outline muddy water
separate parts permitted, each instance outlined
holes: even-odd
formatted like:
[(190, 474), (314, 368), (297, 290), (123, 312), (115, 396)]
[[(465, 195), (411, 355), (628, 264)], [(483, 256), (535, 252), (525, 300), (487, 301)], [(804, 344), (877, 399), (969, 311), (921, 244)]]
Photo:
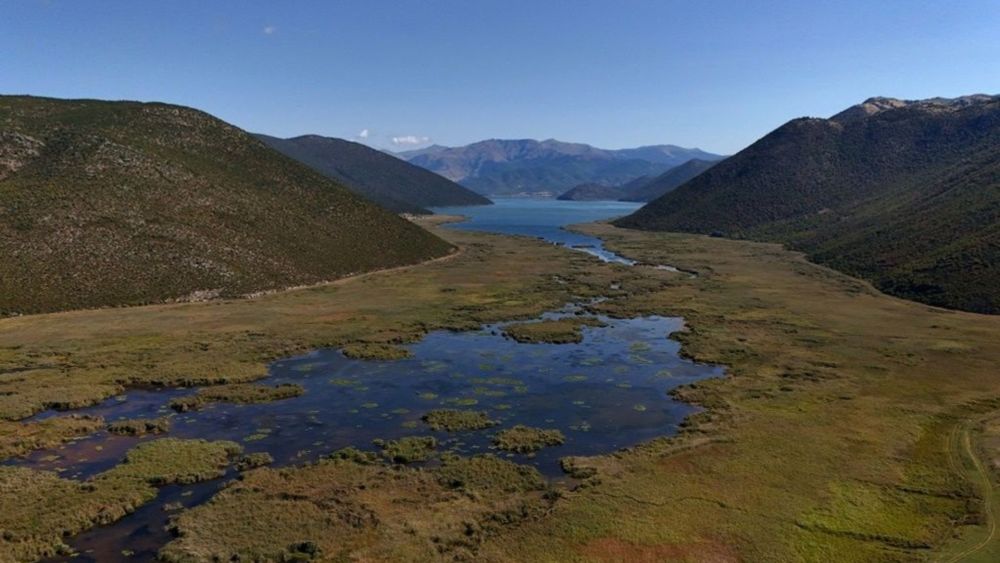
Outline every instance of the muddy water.
[[(604, 327), (585, 327), (581, 344), (519, 344), (503, 336), (503, 325), (488, 325), (475, 332), (434, 332), (409, 347), (412, 358), (394, 361), (350, 360), (337, 350), (323, 350), (273, 363), (263, 384), (297, 383), (307, 391), (300, 397), (256, 405), (214, 404), (194, 412), (174, 414), (167, 405), (171, 399), (194, 390), (160, 389), (134, 390), (96, 406), (76, 411), (109, 419), (172, 416), (171, 436), (231, 440), (241, 443), (248, 452), (269, 452), (278, 466), (301, 464), (348, 445), (375, 451), (372, 440), (431, 434), (441, 442), (440, 449), (465, 454), (492, 452), (535, 467), (552, 478), (560, 477), (559, 457), (605, 453), (658, 436), (672, 434), (693, 408), (670, 398), (667, 392), (679, 385), (722, 374), (721, 367), (696, 364), (678, 357), (679, 345), (666, 337), (681, 327), (681, 319), (652, 316), (627, 320), (603, 318)], [(226, 478), (190, 486), (162, 487), (158, 499), (118, 522), (77, 536), (70, 544), (81, 553), (74, 561), (149, 561), (170, 538), (166, 528), (171, 512), (164, 505), (194, 506), (208, 500), (226, 479), (236, 476), (231, 472)], [(41, 451), (11, 463), (59, 471), (63, 476), (84, 479), (118, 464), (125, 451), (143, 439), (101, 433), (54, 450)], [(563, 445), (543, 449), (535, 455), (507, 454), (491, 448), (494, 432), (517, 424), (560, 429), (567, 438)], [(452, 433), (431, 431), (420, 419), (431, 409), (454, 408), (486, 411), (499, 425), (486, 430)], [(572, 305), (543, 317), (552, 318), (577, 314), (578, 308)], [(602, 248), (603, 259), (629, 263)], [(558, 219), (575, 224), (580, 216)], [(562, 244), (593, 244), (588, 242), (552, 241)]]

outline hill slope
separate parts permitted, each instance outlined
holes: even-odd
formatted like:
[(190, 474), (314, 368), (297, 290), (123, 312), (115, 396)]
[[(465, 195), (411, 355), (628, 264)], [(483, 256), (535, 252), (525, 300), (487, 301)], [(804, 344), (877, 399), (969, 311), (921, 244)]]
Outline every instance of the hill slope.
[(30, 313), (96, 306), (135, 304), (182, 298), (197, 292), (225, 296), (325, 280), (356, 272), (416, 262), (448, 253), (451, 246), (426, 231), (366, 201), (314, 171), (270, 149), (246, 133), (202, 112), (172, 105), (0, 96), (0, 313)]
[(655, 230), (674, 230), (707, 233), (718, 231), (727, 235), (785, 242), (808, 253), (812, 259), (868, 279), (887, 292), (931, 304), (987, 313), (1000, 313), (1000, 96), (978, 96), (914, 101), (874, 98), (828, 119), (805, 118), (793, 120), (670, 193), (617, 222), (619, 226)]
[(621, 186), (610, 186), (592, 183), (588, 183), (575, 186), (557, 197), (560, 200), (575, 201), (618, 200), (621, 196), (623, 192)]
[(699, 159), (691, 159), (683, 164), (671, 169), (657, 177), (637, 185), (623, 189), (624, 195), (620, 198), (624, 201), (643, 202), (649, 202), (675, 189), (715, 165), (719, 161), (711, 161)]
[(492, 201), (430, 171), (361, 144), (340, 139), (311, 135), (282, 139), (256, 133), (257, 138), (276, 150), (309, 166), (335, 180), (357, 193), (397, 213), (428, 214), (427, 207), (441, 206), (490, 205)]
[(554, 140), (504, 140), (492, 139), (460, 147), (443, 147), (437, 146), (399, 154), (402, 158), (449, 178), (481, 194), (509, 195), (519, 193), (561, 193), (577, 185), (588, 183), (619, 185), (641, 176), (655, 176), (692, 158), (717, 159), (719, 156), (699, 150), (664, 145), (617, 150), (606, 150), (579, 143), (567, 143)]

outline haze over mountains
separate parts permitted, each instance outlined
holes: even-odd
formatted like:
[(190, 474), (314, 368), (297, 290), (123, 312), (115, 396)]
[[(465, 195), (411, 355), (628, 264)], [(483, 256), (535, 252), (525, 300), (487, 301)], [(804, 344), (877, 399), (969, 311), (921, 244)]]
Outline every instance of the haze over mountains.
[(586, 183), (609, 185), (619, 185), (643, 176), (656, 176), (693, 158), (716, 160), (723, 157), (694, 148), (686, 148), (669, 145), (661, 145), (615, 150), (600, 149), (586, 144), (552, 141), (491, 139), (460, 147), (433, 146), (397, 154), (402, 158), (459, 183), (483, 195), (541, 194), (556, 196), (575, 186)]
[(225, 296), (322, 281), (358, 272), (412, 263), (447, 254), (452, 247), (434, 235), (356, 195), (334, 181), (274, 151), (244, 131), (197, 110), (166, 104), (1, 96), (0, 107), (0, 257), (0, 314), (40, 312), (112, 305), (138, 304), (196, 296)]
[(986, 313), (1000, 313), (1000, 96), (976, 95), (957, 98), (910, 101), (873, 97), (828, 119), (804, 118), (792, 120), (738, 153), (615, 224), (628, 228), (705, 233), (783, 242), (808, 253), (812, 259), (869, 280), (888, 293), (932, 304)]
[(445, 206), (490, 205), (490, 200), (458, 184), (439, 175), (362, 144), (341, 139), (314, 135), (307, 135), (286, 139), (282, 139), (256, 133), (257, 138), (276, 150), (309, 166), (363, 196), (396, 213), (429, 214), (428, 207)]

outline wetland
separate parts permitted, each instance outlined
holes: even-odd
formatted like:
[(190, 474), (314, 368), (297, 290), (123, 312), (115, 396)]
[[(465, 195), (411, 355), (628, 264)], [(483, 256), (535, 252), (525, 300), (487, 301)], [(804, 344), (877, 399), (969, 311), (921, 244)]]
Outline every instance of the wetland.
[[(847, 561), (994, 560), (1000, 550), (992, 536), (997, 458), (992, 422), (1000, 406), (998, 320), (993, 317), (937, 309), (884, 296), (862, 281), (828, 270), (776, 245), (685, 235), (638, 233), (601, 225), (578, 226), (604, 249), (636, 263), (593, 260), (588, 239), (568, 245), (464, 230), (439, 218), (426, 224), (462, 248), (452, 259), (317, 287), (240, 300), (95, 311), (6, 319), (0, 325), (0, 495), (1, 561), (75, 556), (76, 560), (318, 559), (544, 561), (692, 560)], [(172, 400), (203, 394), (213, 398), (183, 413), (169, 407)], [(535, 371), (540, 349), (560, 363), (554, 372)], [(593, 346), (607, 353), (591, 360)]]
[[(587, 312), (607, 296), (596, 293), (531, 319), (483, 324), (471, 330), (431, 330), (412, 343), (362, 341), (335, 348), (323, 348), (270, 363), (265, 377), (253, 383), (225, 383), (192, 388), (152, 384), (124, 390), (91, 406), (73, 409), (74, 420), (106, 421), (106, 428), (8, 460), (4, 465), (47, 472), (69, 481), (90, 483), (113, 469), (139, 447), (165, 433), (173, 440), (207, 440), (239, 445), (240, 458), (232, 452), (233, 466), (208, 479), (163, 481), (154, 502), (130, 509), (131, 514), (81, 533), (56, 551), (79, 560), (105, 561), (155, 557), (179, 532), (173, 524), (178, 511), (205, 503), (219, 489), (221, 478), (259, 467), (297, 467), (319, 463), (384, 460), (437, 472), (454, 472), (461, 459), (483, 459), (479, 465), (508, 460), (554, 483), (565, 479), (560, 459), (606, 453), (675, 432), (682, 421), (697, 409), (668, 395), (674, 388), (723, 373), (722, 368), (680, 358), (678, 343), (667, 338), (684, 325), (680, 319), (651, 315), (623, 319)], [(599, 239), (564, 229), (566, 225), (627, 212), (631, 204), (587, 204), (531, 200), (507, 200), (489, 208), (470, 208), (476, 216), (447, 226), (459, 230), (500, 232), (531, 237), (600, 258), (602, 262), (630, 266), (633, 262), (603, 248)], [(65, 419), (58, 410), (47, 409), (22, 421), (29, 426)], [(620, 282), (608, 286), (620, 292)]]

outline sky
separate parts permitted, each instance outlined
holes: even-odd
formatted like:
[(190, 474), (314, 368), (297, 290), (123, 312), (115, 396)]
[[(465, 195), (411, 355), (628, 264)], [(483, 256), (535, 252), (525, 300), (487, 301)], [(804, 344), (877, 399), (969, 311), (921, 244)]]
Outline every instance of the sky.
[(0, 93), (59, 97), (161, 101), (197, 107), (247, 130), (285, 137), (309, 133), (348, 138), (381, 148), (404, 150), (432, 143), (454, 146), (489, 138), (553, 138), (612, 148), (668, 143), (731, 155), (792, 117), (828, 116), (867, 98), (878, 95), (910, 99), (978, 93), (1000, 94), (1000, 0), (964, 1), (878, 0), (805, 1), (535, 0), (181, 1), (0, 0)]

